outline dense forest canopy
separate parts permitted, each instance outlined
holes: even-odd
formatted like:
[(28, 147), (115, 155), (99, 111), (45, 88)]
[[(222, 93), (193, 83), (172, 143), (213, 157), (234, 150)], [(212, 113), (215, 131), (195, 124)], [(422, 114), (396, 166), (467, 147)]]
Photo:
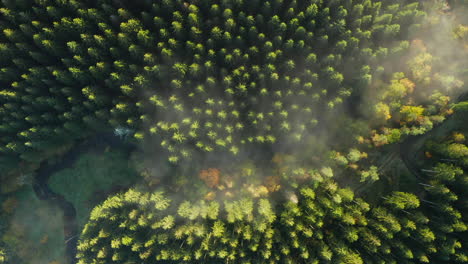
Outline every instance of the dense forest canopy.
[[(468, 1), (366, 0), (132, 0), (0, 0), (0, 160), (2, 192), (11, 193), (26, 175), (55, 162), (60, 163), (77, 144), (95, 135), (114, 137), (128, 146), (128, 161), (142, 180), (127, 190), (111, 195), (92, 210), (78, 241), (76, 259), (78, 264), (139, 263), (402, 263), (468, 263), (468, 173), (467, 83), (468, 63)], [(24, 263), (7, 236), (0, 229), (0, 263)], [(70, 191), (65, 179), (54, 178), (54, 185)], [(3, 209), (1, 219), (15, 219)], [(133, 174), (124, 163), (122, 171)], [(115, 177), (113, 184), (118, 185), (121, 178)]]

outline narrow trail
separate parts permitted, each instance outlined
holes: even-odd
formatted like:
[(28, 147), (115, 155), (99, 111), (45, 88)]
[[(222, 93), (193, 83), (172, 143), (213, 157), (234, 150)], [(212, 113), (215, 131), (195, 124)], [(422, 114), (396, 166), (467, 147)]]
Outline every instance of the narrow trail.
[[(419, 179), (424, 179), (423, 171), (418, 162), (424, 158), (424, 151), (423, 153), (424, 144), (428, 139), (445, 135), (452, 128), (457, 127), (457, 122), (458, 122), (456, 114), (452, 114), (452, 115), (442, 122), (434, 127), (429, 131), (421, 135), (412, 136), (408, 136), (403, 142), (399, 143), (399, 155), (409, 172)], [(462, 102), (468, 99), (468, 91), (458, 96), (454, 103)]]
[[(422, 181), (425, 177), (423, 170), (428, 168), (423, 167), (421, 161), (425, 159), (424, 146), (425, 142), (429, 139), (443, 136), (453, 129), (459, 126), (460, 120), (458, 120), (460, 117), (453, 113), (442, 122), (436, 125), (429, 131), (420, 135), (412, 135), (408, 136), (401, 142), (393, 146), (386, 157), (381, 161), (377, 162), (380, 164), (378, 168), (379, 172), (386, 170), (394, 164), (393, 161), (397, 159), (401, 160), (406, 168), (413, 176)], [(458, 103), (468, 101), (468, 92), (464, 92), (455, 99), (453, 103)], [(354, 192), (358, 193), (372, 185), (368, 183), (365, 183), (356, 188)]]

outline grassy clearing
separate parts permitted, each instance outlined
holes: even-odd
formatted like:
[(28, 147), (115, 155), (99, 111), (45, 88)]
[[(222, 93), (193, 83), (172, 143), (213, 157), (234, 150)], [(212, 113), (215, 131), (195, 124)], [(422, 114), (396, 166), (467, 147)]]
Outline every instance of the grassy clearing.
[(8, 227), (2, 235), (1, 240), (8, 245), (21, 260), (20, 263), (55, 264), (65, 264), (65, 253), (63, 213), (57, 206), (52, 206), (49, 202), (39, 200), (30, 186), (22, 188), (12, 195), (2, 203), (2, 210), (10, 214)]
[(75, 206), (77, 214), (77, 222), (80, 229), (84, 226), (93, 207), (99, 202), (97, 198), (106, 198), (103, 194), (110, 191), (114, 186), (127, 186), (135, 183), (138, 177), (137, 173), (132, 167), (126, 153), (120, 150), (108, 149), (102, 153), (87, 153), (82, 155), (76, 162), (72, 168), (65, 169), (54, 174), (49, 179), (49, 186), (55, 192), (64, 196), (66, 200), (70, 202)]

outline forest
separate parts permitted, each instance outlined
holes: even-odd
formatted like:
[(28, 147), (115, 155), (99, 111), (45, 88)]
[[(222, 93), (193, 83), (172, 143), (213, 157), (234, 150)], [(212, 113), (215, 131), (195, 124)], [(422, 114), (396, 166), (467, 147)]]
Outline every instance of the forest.
[(316, 264), (468, 264), (468, 0), (50, 0), (0, 0), (0, 264)]

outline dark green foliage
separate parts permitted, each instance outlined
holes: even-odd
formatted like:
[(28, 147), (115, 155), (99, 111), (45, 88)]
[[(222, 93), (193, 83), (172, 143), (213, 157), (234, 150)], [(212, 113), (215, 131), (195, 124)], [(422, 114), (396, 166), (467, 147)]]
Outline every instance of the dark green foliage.
[[(195, 156), (228, 152), (238, 156), (262, 146), (269, 152), (296, 152), (298, 162), (321, 166), (322, 171), (309, 174), (294, 162), (294, 177), (288, 176), (282, 167), (275, 176), (289, 181), (284, 188), (268, 197), (226, 197), (222, 202), (185, 197), (183, 201), (171, 202), (172, 193), (132, 190), (112, 197), (94, 209), (80, 239), (78, 250), (79, 263), (348, 263), (467, 263), (466, 189), (468, 181), (464, 172), (468, 163), (468, 148), (462, 139), (433, 143), (429, 148), (437, 160), (427, 161), (428, 168), (420, 178), (421, 192), (409, 193), (398, 191), (382, 195), (378, 203), (371, 205), (334, 182), (358, 173), (362, 182), (379, 180), (380, 167), (358, 163), (368, 155), (350, 143), (359, 134), (358, 141), (369, 149), (400, 141), (403, 136), (424, 134), (453, 111), (464, 112), (467, 104), (459, 103), (451, 110), (448, 95), (464, 85), (456, 77), (446, 74), (423, 42), (414, 41), (417, 31), (424, 27), (423, 1), (409, 0), (385, 1), (357, 0), (248, 0), (198, 1), (166, 0), (159, 1), (69, 0), (2, 0), (0, 6), (0, 134), (0, 167), (7, 170), (24, 162), (39, 163), (61, 146), (100, 130), (115, 129), (120, 136), (132, 134), (135, 141), (152, 150), (173, 163)], [(325, 138), (337, 141), (330, 144), (334, 163), (322, 157)], [(455, 34), (460, 43), (465, 39), (465, 28), (460, 25)], [(225, 188), (217, 179), (210, 188)], [(416, 85), (424, 91), (411, 95)], [(309, 178), (307, 182), (294, 178), (299, 175)], [(371, 104), (374, 111), (368, 111), (364, 103)], [(368, 117), (373, 121), (368, 124), (360, 120)], [(381, 129), (371, 132), (375, 125)]]
[[(463, 153), (463, 149), (468, 147), (463, 133), (455, 132), (451, 137), (439, 142), (432, 142), (428, 145), (429, 149), (434, 155), (431, 169), (424, 170), (426, 184), (423, 185), (427, 193), (422, 202), (427, 205), (426, 211), (430, 218), (434, 220), (432, 228), (439, 246), (437, 247), (442, 249), (436, 254), (438, 261), (447, 261), (451, 259), (456, 263), (465, 263), (468, 259), (468, 254), (467, 250), (468, 236), (467, 216), (468, 208), (466, 202), (468, 198), (468, 178), (466, 172), (468, 165), (467, 159), (468, 153)], [(454, 148), (457, 150), (447, 151), (448, 148)]]
[[(386, 2), (356, 1), (223, 1), (217, 4), (206, 1), (199, 2), (165, 1), (154, 3), (150, 1), (68, 1), (58, 2), (29, 0), (22, 2), (5, 1), (2, 12), (7, 17), (0, 25), (2, 33), (0, 39), (2, 56), (0, 81), (4, 88), (0, 93), (2, 104), (21, 104), (21, 108), (3, 106), (0, 114), (4, 126), (0, 149), (5, 155), (19, 155), (29, 161), (40, 160), (40, 153), (54, 145), (47, 141), (70, 141), (109, 125), (113, 127), (124, 126), (133, 129), (137, 140), (158, 139), (173, 161), (192, 155), (194, 149), (208, 152), (223, 150), (236, 154), (243, 144), (254, 143), (264, 144), (300, 142), (307, 133), (316, 126), (319, 117), (336, 108), (360, 86), (367, 84), (354, 78), (365, 64), (370, 77), (388, 54), (380, 51), (398, 47), (406, 36), (401, 29), (418, 20), (421, 12), (410, 1), (387, 7)], [(40, 132), (46, 127), (50, 129), (46, 137)], [(27, 153), (38, 153), (38, 157)]]

